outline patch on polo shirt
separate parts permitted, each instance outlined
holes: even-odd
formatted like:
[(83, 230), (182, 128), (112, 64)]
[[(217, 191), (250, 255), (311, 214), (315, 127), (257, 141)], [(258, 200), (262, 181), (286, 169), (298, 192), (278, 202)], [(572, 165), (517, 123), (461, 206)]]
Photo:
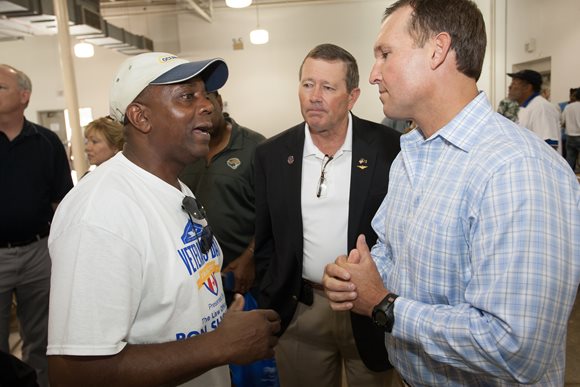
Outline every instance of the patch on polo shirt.
[(227, 166), (235, 170), (236, 169), (241, 165), (241, 161), (237, 158), (233, 157), (235, 158), (231, 158), (226, 161)]

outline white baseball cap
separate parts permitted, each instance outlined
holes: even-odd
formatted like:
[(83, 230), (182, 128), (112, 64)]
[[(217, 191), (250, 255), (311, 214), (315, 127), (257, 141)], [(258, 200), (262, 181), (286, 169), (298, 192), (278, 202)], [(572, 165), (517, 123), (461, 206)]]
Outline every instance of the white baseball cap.
[(199, 75), (204, 81), (207, 92), (216, 91), (224, 85), (228, 77), (228, 69), (224, 60), (220, 58), (191, 62), (169, 53), (159, 52), (152, 52), (138, 55), (125, 60), (121, 65), (113, 81), (110, 92), (110, 114), (113, 119), (123, 123), (127, 106), (149, 85), (161, 85), (178, 83), (186, 81)]

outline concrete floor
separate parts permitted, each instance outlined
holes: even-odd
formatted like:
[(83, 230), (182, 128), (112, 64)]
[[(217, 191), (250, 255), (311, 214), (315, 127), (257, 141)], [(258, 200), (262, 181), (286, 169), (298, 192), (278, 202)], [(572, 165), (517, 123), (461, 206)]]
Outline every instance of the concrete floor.
[[(579, 293), (576, 298), (575, 305), (571, 314), (568, 327), (566, 368), (565, 387), (580, 387), (580, 288)], [(21, 342), (17, 330), (17, 325), (13, 324), (13, 332), (10, 337), (10, 345), (11, 351), (15, 356), (20, 357), (21, 355)]]

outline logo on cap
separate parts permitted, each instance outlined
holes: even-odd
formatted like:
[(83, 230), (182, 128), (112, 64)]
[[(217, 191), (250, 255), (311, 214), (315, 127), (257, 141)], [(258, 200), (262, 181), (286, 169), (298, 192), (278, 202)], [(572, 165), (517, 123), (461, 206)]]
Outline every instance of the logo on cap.
[(164, 56), (160, 57), (160, 62), (164, 63), (174, 59), (177, 59), (177, 56), (173, 55), (169, 56)]

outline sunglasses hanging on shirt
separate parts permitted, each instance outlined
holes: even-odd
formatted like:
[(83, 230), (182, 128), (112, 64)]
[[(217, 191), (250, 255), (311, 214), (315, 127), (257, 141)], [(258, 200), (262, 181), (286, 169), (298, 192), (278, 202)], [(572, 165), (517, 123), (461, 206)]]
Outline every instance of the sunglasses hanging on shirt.
[(326, 168), (329, 162), (333, 160), (333, 156), (330, 156), (325, 154), (323, 159), (322, 162), (321, 173), (318, 184), (316, 194), (317, 198), (324, 197), (326, 196), (327, 187)]
[(206, 220), (206, 213), (203, 207), (196, 198), (189, 196), (184, 196), (182, 203), (182, 209), (185, 210), (188, 215), (193, 226), (193, 230), (197, 237), (200, 242), (200, 247), (203, 254), (207, 254), (211, 248), (213, 243), (213, 233), (207, 221), (205, 226), (203, 226), (202, 230), (201, 235), (198, 234), (194, 225), (194, 223), (199, 224), (199, 223), (193, 221), (192, 217), (200, 221)]

